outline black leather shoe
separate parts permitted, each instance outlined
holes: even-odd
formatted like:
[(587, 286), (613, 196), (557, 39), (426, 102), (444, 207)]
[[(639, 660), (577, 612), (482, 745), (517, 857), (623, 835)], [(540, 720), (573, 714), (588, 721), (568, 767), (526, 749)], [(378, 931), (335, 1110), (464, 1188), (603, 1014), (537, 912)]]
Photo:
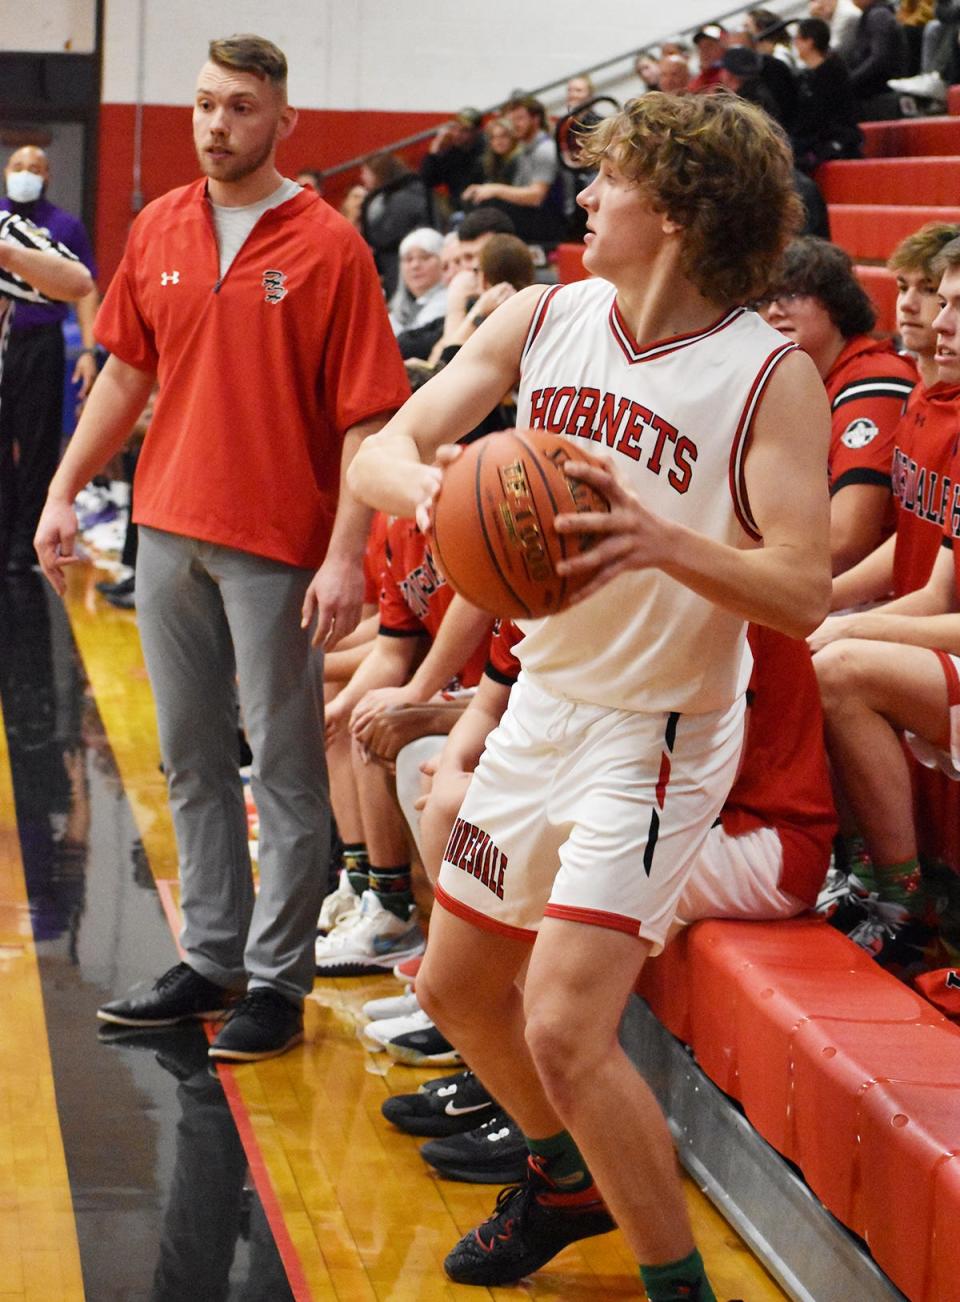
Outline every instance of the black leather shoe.
[(467, 1182), (500, 1184), (525, 1179), (529, 1151), (521, 1131), (505, 1112), (499, 1111), (482, 1125), (464, 1133), (431, 1140), (420, 1148), (421, 1156), (445, 1178)]
[(303, 1040), (303, 1018), (302, 1007), (294, 1004), (277, 991), (262, 986), (249, 991), (230, 1013), (225, 1024), (210, 1046), (209, 1053), (212, 1058), (228, 1061), (255, 1061), (280, 1055)]
[(219, 1019), (237, 998), (230, 991), (204, 978), (182, 961), (168, 970), (150, 988), (136, 987), (126, 996), (103, 1005), (96, 1011), (99, 1020), (126, 1026), (167, 1026), (193, 1019)]
[(133, 593), (134, 587), (134, 575), (129, 575), (128, 577), (115, 581), (103, 581), (95, 583), (95, 588), (101, 595), (108, 596), (129, 595)]

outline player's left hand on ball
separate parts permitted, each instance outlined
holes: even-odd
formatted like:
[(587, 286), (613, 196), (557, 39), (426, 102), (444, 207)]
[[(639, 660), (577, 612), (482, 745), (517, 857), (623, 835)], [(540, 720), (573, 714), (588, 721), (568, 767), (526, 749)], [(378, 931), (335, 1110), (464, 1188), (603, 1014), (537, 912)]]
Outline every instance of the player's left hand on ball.
[(610, 512), (570, 512), (555, 516), (554, 525), (560, 535), (588, 535), (591, 540), (589, 548), (579, 555), (557, 563), (557, 573), (566, 576), (592, 576), (574, 599), (574, 604), (590, 596), (620, 573), (658, 564), (665, 558), (665, 523), (645, 508), (636, 496), (620, 483), (609, 464), (597, 466), (571, 459), (564, 467), (566, 475), (591, 486), (610, 503)]

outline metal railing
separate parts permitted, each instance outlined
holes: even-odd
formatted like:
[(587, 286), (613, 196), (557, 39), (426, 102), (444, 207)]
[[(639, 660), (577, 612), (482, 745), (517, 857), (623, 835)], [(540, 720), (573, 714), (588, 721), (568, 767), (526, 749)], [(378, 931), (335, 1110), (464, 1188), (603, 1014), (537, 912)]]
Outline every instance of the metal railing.
[[(723, 25), (733, 18), (744, 15), (754, 6), (742, 4), (718, 16), (669, 33), (634, 49), (570, 72), (565, 76), (521, 92), (538, 98), (563, 87), (574, 76), (587, 75), (593, 77), (627, 61), (635, 62), (639, 55), (676, 37), (688, 37), (711, 23)], [(427, 128), (416, 133), (367, 151), (360, 155), (320, 171), (321, 178), (326, 179), (360, 167), (375, 155), (385, 152), (397, 152), (431, 139), (446, 123)], [(801, 0), (790, 0), (784, 4), (774, 3), (768, 6), (786, 21), (808, 8)], [(479, 111), (485, 117), (500, 110), (506, 101), (500, 100)]]

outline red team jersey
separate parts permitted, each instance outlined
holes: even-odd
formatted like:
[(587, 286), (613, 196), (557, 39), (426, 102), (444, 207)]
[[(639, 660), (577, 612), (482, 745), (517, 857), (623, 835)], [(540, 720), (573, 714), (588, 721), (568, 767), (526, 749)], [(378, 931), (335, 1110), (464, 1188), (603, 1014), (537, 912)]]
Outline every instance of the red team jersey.
[(923, 587), (928, 579), (942, 541), (947, 514), (951, 506), (953, 477), (951, 467), (960, 428), (960, 385), (937, 384), (927, 389), (918, 384), (896, 429), (892, 471), (893, 494), (896, 507), (896, 538), (894, 558), (893, 595), (898, 597)]
[(380, 578), (386, 563), (386, 536), (389, 518), (384, 512), (376, 511), (372, 519), (363, 561), (364, 587), (364, 605), (378, 605), (381, 585)]
[(514, 653), (513, 649), (524, 636), (521, 630), (510, 620), (504, 619), (496, 621), (490, 641), (489, 656), (484, 672), (487, 676), (504, 685), (511, 685), (516, 682), (520, 669), (520, 664)]
[[(386, 531), (385, 564), (380, 577), (380, 634), (392, 637), (427, 637), (434, 640), (455, 593), (438, 572), (424, 537), (413, 520), (399, 517), (390, 521)], [(488, 639), (484, 637), (470, 655), (457, 676), (461, 687), (472, 687), (479, 682), (487, 661)]]
[(747, 632), (755, 663), (749, 689), (750, 707), (741, 769), (719, 817), (726, 833), (735, 837), (761, 827), (773, 827), (779, 833), (784, 858), (779, 888), (813, 906), (826, 874), (837, 824), (823, 738), (823, 724), (819, 692), (807, 643), (751, 623)]
[(831, 495), (850, 484), (866, 484), (889, 488), (895, 431), (907, 400), (918, 378), (913, 361), (897, 354), (889, 342), (858, 336), (847, 342), (824, 381), (831, 409), (832, 432), (828, 460)]

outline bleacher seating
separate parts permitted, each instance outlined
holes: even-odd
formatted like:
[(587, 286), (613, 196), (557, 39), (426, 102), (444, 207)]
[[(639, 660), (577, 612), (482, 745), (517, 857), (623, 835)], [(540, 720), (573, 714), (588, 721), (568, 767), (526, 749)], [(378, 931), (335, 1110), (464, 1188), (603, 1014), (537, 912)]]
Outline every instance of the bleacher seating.
[(694, 925), (645, 969), (639, 989), (663, 1024), (692, 1048), (700, 1066), (720, 1088), (738, 1100), (755, 1129), (781, 1154), (799, 1167), (811, 1189), (841, 1222), (865, 1240), (876, 1262), (912, 1302), (960, 1302), (960, 1237), (953, 1231), (960, 1213), (960, 1112), (960, 1031), (918, 995), (875, 964), (862, 950), (814, 916), (783, 923), (763, 924), (711, 920)]

